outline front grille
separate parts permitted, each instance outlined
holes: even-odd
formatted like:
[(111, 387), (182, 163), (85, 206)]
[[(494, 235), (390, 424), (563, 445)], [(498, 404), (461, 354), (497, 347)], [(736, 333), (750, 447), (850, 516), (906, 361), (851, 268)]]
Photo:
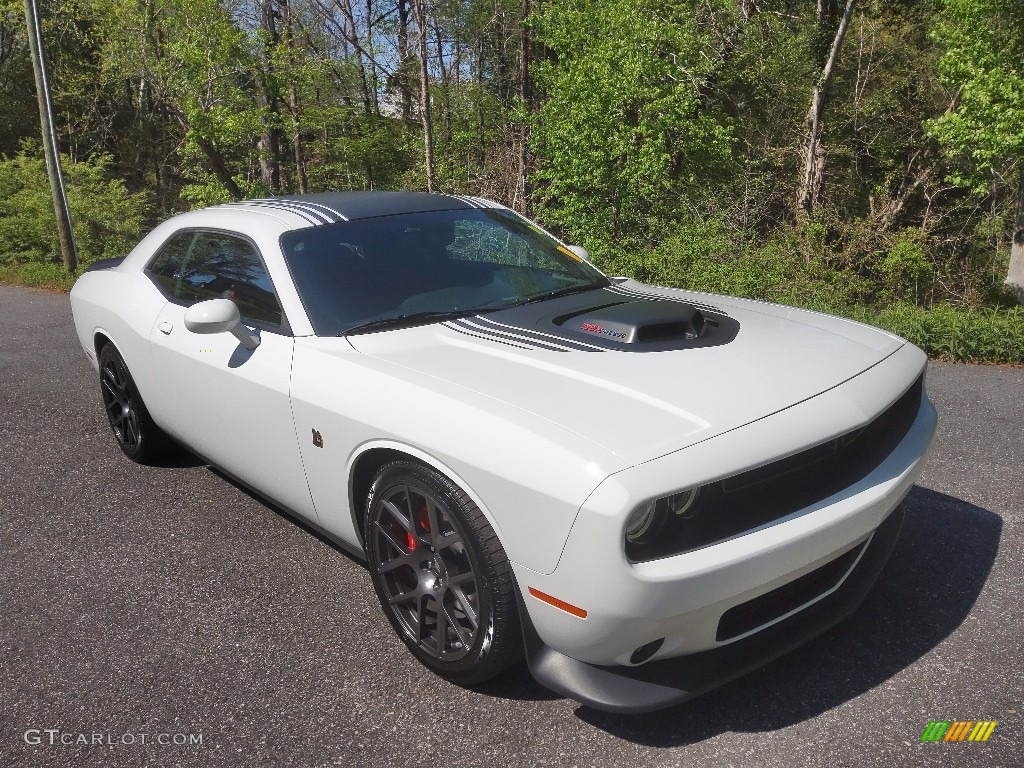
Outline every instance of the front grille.
[(765, 594), (730, 609), (721, 616), (715, 640), (722, 642), (741, 636), (789, 613), (798, 609), (837, 586), (853, 565), (868, 542), (856, 546), (816, 569)]
[(923, 373), (912, 386), (886, 410), (866, 426), (788, 457), (703, 487), (696, 515), (683, 519), (670, 519), (656, 540), (639, 546), (627, 543), (627, 556), (634, 561), (646, 561), (691, 551), (720, 542), (768, 524), (814, 504), (839, 492), (866, 476), (889, 456), (906, 435), (918, 414), (923, 397), (924, 377)]

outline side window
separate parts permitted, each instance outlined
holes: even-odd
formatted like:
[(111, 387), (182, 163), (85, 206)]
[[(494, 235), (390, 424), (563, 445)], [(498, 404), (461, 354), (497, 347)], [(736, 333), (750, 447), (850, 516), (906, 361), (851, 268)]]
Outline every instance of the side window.
[(181, 271), (190, 251), (195, 232), (181, 232), (172, 237), (164, 246), (152, 263), (148, 266), (146, 271), (149, 276), (169, 298), (180, 300), (181, 292)]
[(256, 324), (275, 328), (280, 327), (282, 320), (281, 310), (268, 275), (254, 247), (247, 241), (224, 234), (200, 231), (181, 233), (173, 237), (165, 246), (147, 270), (151, 277), (173, 301), (187, 305), (213, 298), (229, 298), (235, 302), (243, 318)]

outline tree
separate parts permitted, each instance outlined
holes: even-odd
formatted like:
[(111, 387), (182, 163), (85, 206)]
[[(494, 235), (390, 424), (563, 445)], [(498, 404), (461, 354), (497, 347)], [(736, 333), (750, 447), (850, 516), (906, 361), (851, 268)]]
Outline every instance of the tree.
[(23, 5), (21, 0), (0, 0), (0, 154), (16, 152), (22, 140), (39, 135), (37, 126), (38, 116), (36, 101), (30, 85), (33, 77)]
[(260, 70), (254, 37), (238, 26), (220, 0), (168, 0), (147, 4), (147, 12), (139, 14), (135, 0), (97, 0), (104, 77), (145, 93), (152, 109), (168, 118), (162, 130), (177, 132), (182, 171), (190, 183), (185, 194), (204, 204), (237, 198), (261, 191), (259, 183), (247, 182), (244, 164), (261, 137), (267, 133), (268, 109), (258, 104)]
[(426, 0), (414, 0), (414, 6), (418, 31), (418, 46), (420, 66), (420, 115), (423, 129), (424, 159), (427, 188), (428, 192), (435, 192), (437, 187), (433, 149), (433, 128), (431, 107), (430, 84), (428, 67), (427, 38), (429, 31), (427, 20)]
[[(833, 40), (829, 55), (812, 89), (811, 101), (806, 120), (806, 134), (801, 140), (803, 160), (801, 176), (797, 196), (797, 208), (807, 215), (812, 214), (819, 204), (825, 164), (825, 154), (821, 142), (821, 127), (825, 102), (835, 65), (851, 18), (855, 0), (847, 0), (846, 6)], [(827, 3), (819, 0), (818, 5), (819, 26), (823, 26), (824, 22), (827, 17), (826, 10)]]
[(1024, 5), (1017, 0), (946, 0), (936, 36), (945, 49), (940, 65), (943, 79), (958, 95), (955, 108), (930, 123), (930, 131), (941, 143), (956, 164), (950, 176), (952, 182), (983, 195), (1009, 194), (1015, 205), (1006, 283), (1024, 305)]
[(535, 200), (544, 207), (543, 216), (594, 250), (607, 252), (625, 241), (651, 246), (666, 236), (665, 228), (687, 212), (688, 204), (706, 195), (712, 183), (726, 175), (731, 165), (732, 132), (708, 105), (706, 91), (722, 60), (695, 7), (699, 4), (645, 0), (627, 4), (614, 0), (564, 0), (543, 4), (536, 10), (536, 40), (550, 55), (533, 69), (544, 98), (532, 125), (532, 145), (539, 162)]

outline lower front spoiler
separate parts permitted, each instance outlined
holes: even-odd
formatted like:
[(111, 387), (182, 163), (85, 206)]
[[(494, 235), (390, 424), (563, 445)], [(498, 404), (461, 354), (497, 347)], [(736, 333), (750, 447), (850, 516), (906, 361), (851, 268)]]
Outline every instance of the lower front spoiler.
[(816, 637), (852, 614), (870, 590), (893, 550), (901, 528), (904, 514), (902, 504), (890, 514), (876, 530), (859, 563), (835, 592), (791, 616), (736, 642), (706, 651), (634, 667), (591, 665), (566, 656), (544, 645), (530, 623), (528, 614), (522, 610), (528, 666), (534, 678), (546, 688), (596, 709), (623, 714), (637, 714), (669, 707), (699, 695), (760, 667)]

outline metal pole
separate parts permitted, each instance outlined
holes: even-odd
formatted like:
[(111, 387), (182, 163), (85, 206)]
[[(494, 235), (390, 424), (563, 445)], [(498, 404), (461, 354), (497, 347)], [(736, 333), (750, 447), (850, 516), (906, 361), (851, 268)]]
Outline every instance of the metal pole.
[(77, 252), (60, 164), (60, 156), (55, 134), (51, 96), (46, 71), (45, 54), (40, 26), (36, 0), (24, 0), (29, 42), (33, 65), (40, 116), (45, 160), (51, 189), (63, 262), (69, 273), (77, 270)]

